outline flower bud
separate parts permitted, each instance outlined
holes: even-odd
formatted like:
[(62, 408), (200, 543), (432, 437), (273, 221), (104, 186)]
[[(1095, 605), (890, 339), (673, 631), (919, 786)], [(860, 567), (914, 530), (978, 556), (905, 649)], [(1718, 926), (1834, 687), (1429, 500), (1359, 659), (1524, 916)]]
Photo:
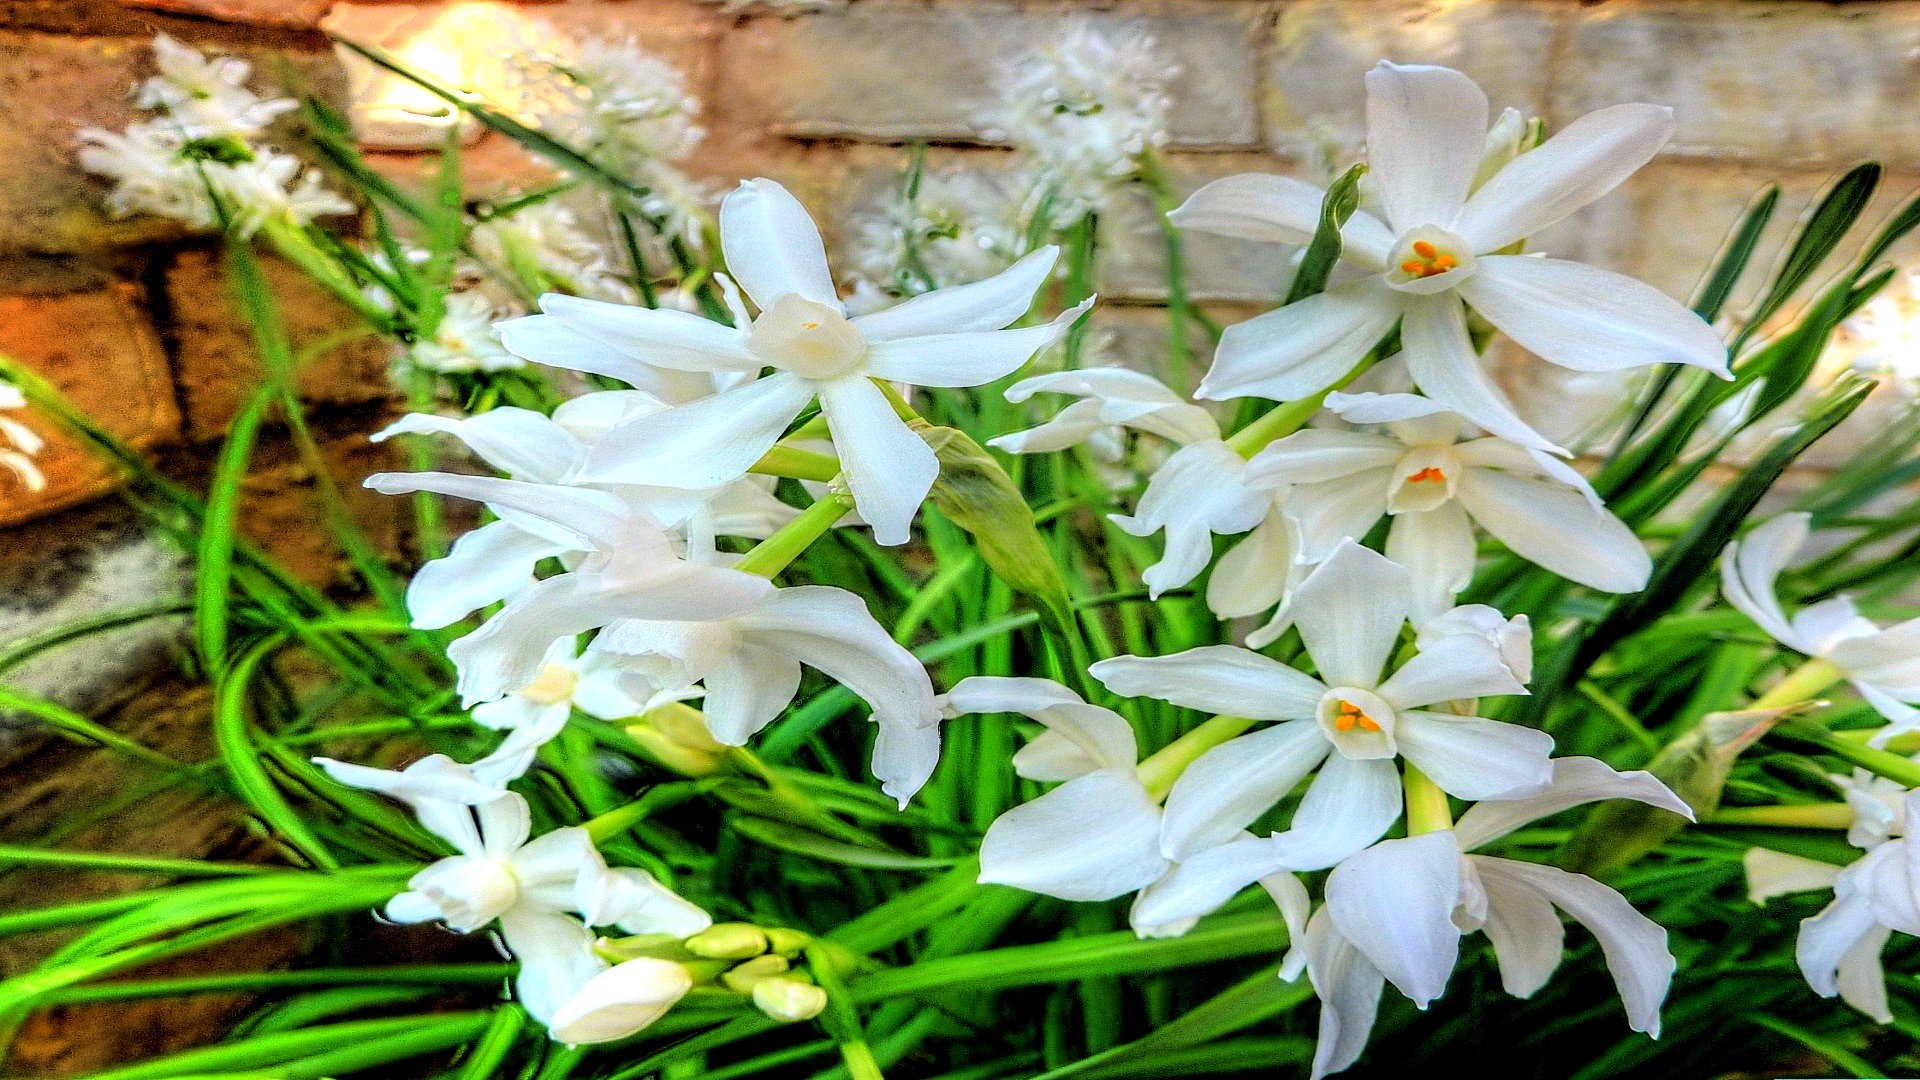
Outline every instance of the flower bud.
[(811, 936), (801, 931), (788, 928), (766, 928), (765, 932), (768, 942), (769, 951), (784, 956), (791, 957), (802, 951), (812, 940)]
[(726, 760), (729, 748), (715, 740), (707, 728), (704, 718), (697, 710), (676, 701), (652, 709), (626, 731), (659, 764), (682, 775), (697, 778), (727, 771)]
[(687, 939), (684, 946), (696, 956), (712, 959), (742, 960), (757, 956), (768, 949), (768, 937), (759, 927), (746, 923), (722, 923), (712, 927)]
[(664, 959), (642, 958), (615, 965), (587, 980), (573, 996), (561, 1004), (548, 1023), (551, 1036), (558, 1041), (571, 1044), (599, 1043), (624, 1038), (644, 1029), (664, 1015), (692, 986), (692, 977), (683, 966)]
[(811, 1020), (825, 1010), (827, 995), (820, 987), (791, 977), (776, 976), (762, 979), (754, 984), (751, 994), (755, 1007), (774, 1020), (790, 1023)]
[(745, 961), (723, 974), (720, 979), (728, 988), (738, 993), (750, 994), (754, 986), (768, 977), (781, 975), (787, 972), (790, 966), (787, 959), (777, 955), (765, 954)]

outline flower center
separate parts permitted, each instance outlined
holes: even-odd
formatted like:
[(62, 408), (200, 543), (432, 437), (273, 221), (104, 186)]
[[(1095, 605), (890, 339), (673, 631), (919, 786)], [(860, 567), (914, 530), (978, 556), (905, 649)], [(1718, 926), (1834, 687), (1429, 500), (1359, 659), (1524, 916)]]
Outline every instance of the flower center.
[(1390, 758), (1398, 754), (1394, 736), (1397, 716), (1392, 707), (1374, 692), (1352, 687), (1335, 687), (1326, 693), (1319, 704), (1316, 718), (1323, 732), (1343, 756), (1358, 760)]
[(1421, 512), (1436, 509), (1453, 498), (1460, 465), (1448, 447), (1429, 446), (1412, 448), (1397, 465), (1388, 495), (1389, 513)]
[(849, 374), (858, 369), (868, 346), (858, 329), (837, 310), (793, 294), (783, 295), (754, 322), (746, 343), (749, 350), (774, 366), (810, 379), (825, 380)]
[(1388, 263), (1386, 282), (1398, 290), (1416, 293), (1432, 293), (1455, 287), (1475, 270), (1475, 260), (1465, 241), (1456, 235), (1434, 226), (1425, 226), (1406, 233), (1395, 246)]
[(1458, 258), (1450, 253), (1440, 251), (1432, 242), (1422, 240), (1413, 242), (1412, 247), (1415, 256), (1401, 263), (1400, 270), (1411, 277), (1420, 278), (1435, 276), (1457, 268), (1459, 264)]
[(573, 669), (563, 664), (550, 663), (542, 666), (535, 678), (518, 692), (521, 696), (537, 705), (551, 705), (571, 701), (580, 677)]

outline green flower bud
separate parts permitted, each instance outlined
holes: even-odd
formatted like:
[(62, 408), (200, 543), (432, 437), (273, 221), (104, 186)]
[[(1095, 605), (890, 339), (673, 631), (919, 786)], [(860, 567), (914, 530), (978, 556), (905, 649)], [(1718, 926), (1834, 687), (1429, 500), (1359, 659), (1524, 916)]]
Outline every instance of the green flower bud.
[(755, 1006), (767, 1016), (778, 1021), (792, 1023), (813, 1019), (826, 1009), (827, 993), (819, 987), (790, 977), (776, 976), (763, 979), (753, 985), (751, 996)]
[(758, 983), (766, 978), (785, 974), (790, 968), (788, 959), (777, 955), (764, 954), (741, 963), (723, 974), (720, 979), (728, 988), (742, 994), (749, 994)]
[(685, 947), (696, 956), (712, 959), (742, 960), (757, 956), (767, 951), (768, 941), (766, 934), (759, 927), (746, 923), (722, 923), (714, 926), (686, 940)]

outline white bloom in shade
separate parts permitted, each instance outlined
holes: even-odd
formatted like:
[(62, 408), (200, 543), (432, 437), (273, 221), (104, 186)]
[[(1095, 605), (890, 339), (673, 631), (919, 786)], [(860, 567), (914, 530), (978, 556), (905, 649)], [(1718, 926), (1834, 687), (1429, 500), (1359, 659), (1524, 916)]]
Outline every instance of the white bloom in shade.
[[(771, 180), (751, 180), (728, 196), (720, 212), (720, 234), (728, 268), (761, 312), (750, 324), (733, 328), (681, 312), (614, 305), (571, 297), (545, 296), (541, 307), (570, 334), (581, 334), (662, 367), (701, 372), (755, 372), (771, 365), (775, 374), (665, 412), (617, 426), (599, 439), (578, 478), (597, 483), (652, 483), (704, 489), (736, 480), (775, 443), (809, 402), (819, 399), (858, 509), (881, 544), (905, 543), (914, 515), (939, 473), (934, 452), (895, 413), (875, 379), (931, 386), (972, 386), (1003, 377), (1063, 335), (1091, 301), (1046, 325), (1004, 330), (1027, 311), (1055, 261), (1057, 249), (1048, 246), (987, 281), (923, 294), (896, 307), (848, 319), (834, 288), (819, 232), (797, 199)], [(518, 334), (519, 340), (549, 332), (553, 323), (539, 323)], [(568, 366), (562, 350), (553, 349), (553, 362)]]
[[(1520, 154), (1476, 187), (1489, 130), (1487, 97), (1469, 78), (1450, 69), (1382, 63), (1368, 74), (1368, 162), (1383, 216), (1357, 211), (1343, 230), (1343, 257), (1368, 272), (1367, 276), (1228, 328), (1198, 396), (1209, 398), (1256, 396), (1286, 401), (1303, 399), (1333, 384), (1399, 323), (1408, 367), (1421, 391), (1496, 435), (1542, 450), (1559, 450), (1520, 419), (1482, 366), (1467, 332), (1466, 305), (1527, 350), (1555, 364), (1583, 371), (1617, 370), (1664, 362), (1690, 364), (1726, 375), (1727, 350), (1708, 324), (1654, 288), (1617, 274), (1565, 260), (1502, 253), (1606, 194), (1653, 157), (1674, 131), (1670, 110), (1642, 103), (1613, 106), (1577, 119), (1539, 147)], [(1318, 223), (1324, 192), (1294, 179), (1248, 174), (1214, 181), (1171, 215), (1183, 227), (1259, 239), (1307, 243)]]
[(290, 155), (238, 145), (217, 148), (217, 157), (186, 141), (163, 120), (133, 125), (119, 133), (90, 128), (79, 131), (77, 158), (84, 169), (115, 181), (105, 203), (109, 214), (119, 218), (144, 213), (170, 218), (196, 229), (219, 228), (224, 217), (237, 235), (250, 236), (271, 219), (304, 224), (316, 218), (352, 212), (352, 203), (325, 187), (320, 174)]
[(1893, 723), (1873, 737), (1876, 746), (1920, 725), (1920, 714), (1912, 706), (1920, 703), (1920, 617), (1883, 629), (1860, 614), (1850, 597), (1840, 595), (1806, 606), (1788, 618), (1777, 596), (1777, 577), (1790, 565), (1810, 535), (1810, 516), (1804, 513), (1786, 513), (1771, 520), (1728, 545), (1720, 559), (1723, 596), (1776, 641), (1807, 656), (1823, 659), (1841, 671), (1861, 697)]
[(209, 163), (208, 176), (231, 218), (231, 228), (243, 236), (250, 236), (270, 220), (282, 220), (302, 226), (318, 218), (353, 213), (353, 203), (325, 186), (321, 172), (290, 155), (263, 149), (251, 160), (229, 164)]
[(607, 300), (633, 302), (635, 289), (620, 277), (604, 245), (587, 233), (573, 210), (552, 198), (477, 223), (469, 236), (476, 256), (500, 268), (510, 269), (524, 281), (537, 283), (536, 292), (553, 290)]
[(764, 590), (743, 607), (714, 615), (656, 619), (620, 618), (607, 622), (589, 649), (616, 655), (622, 667), (642, 673), (670, 692), (683, 691), (697, 681), (705, 684), (704, 714), (715, 738), (726, 745), (742, 745), (790, 704), (800, 685), (803, 665), (815, 668), (870, 703), (877, 729), (872, 768), (886, 792), (905, 804), (932, 773), (939, 756), (941, 715), (926, 669), (876, 621), (858, 596), (826, 585)]
[(206, 56), (166, 34), (158, 34), (152, 43), (158, 74), (145, 80), (136, 88), (135, 103), (142, 108), (165, 111), (171, 126), (188, 139), (259, 136), (275, 117), (299, 107), (291, 98), (263, 99), (245, 86), (252, 68), (247, 61), (234, 57)]
[[(410, 413), (371, 438), (377, 442), (397, 434), (440, 433), (454, 436), (489, 465), (520, 482), (561, 485), (585, 458), (592, 441), (606, 428), (629, 417), (661, 411), (668, 406), (640, 391), (607, 391), (579, 396), (560, 405), (551, 418), (530, 410), (506, 406), (464, 419)], [(515, 596), (532, 584), (535, 569), (542, 560), (555, 557), (571, 565), (587, 554), (577, 533), (506, 505), (488, 505), (499, 519), (457, 538), (447, 556), (425, 563), (409, 585), (408, 603), (415, 627), (437, 628), (453, 624), (480, 607)], [(635, 514), (647, 516), (671, 531), (688, 551), (704, 556), (713, 552), (716, 536), (766, 537), (798, 512), (773, 497), (766, 478), (747, 478), (704, 493), (622, 484), (605, 490)], [(469, 489), (484, 501), (485, 490)]]
[[(1280, 604), (1301, 575), (1294, 526), (1279, 512), (1280, 492), (1256, 489), (1244, 482), (1248, 462), (1224, 443), (1217, 423), (1205, 409), (1186, 401), (1151, 376), (1121, 368), (1093, 368), (1035, 376), (1012, 385), (1005, 395), (1017, 404), (1040, 392), (1071, 394), (1081, 398), (1038, 427), (993, 438), (988, 444), (1012, 453), (1048, 452), (1093, 440), (1116, 428), (1129, 428), (1163, 438), (1181, 446), (1153, 475), (1134, 515), (1113, 515), (1112, 520), (1127, 533), (1143, 537), (1166, 531), (1164, 557), (1143, 572), (1152, 597), (1192, 581), (1213, 558), (1212, 535), (1250, 534), (1223, 555), (1207, 589), (1207, 604), (1221, 619), (1252, 615)], [(1276, 621), (1284, 629), (1284, 612)]]
[(622, 1039), (639, 1032), (660, 1018), (692, 988), (692, 977), (685, 967), (669, 960), (641, 957), (610, 966), (585, 981), (546, 1019), (552, 1039), (568, 1044), (592, 1044)]
[(454, 293), (446, 297), (443, 314), (431, 337), (415, 342), (409, 353), (410, 362), (427, 370), (442, 373), (461, 373), (508, 370), (524, 366), (524, 360), (506, 349), (494, 327), (497, 312), (485, 298), (475, 293)]
[(1472, 853), (1526, 823), (1578, 805), (1611, 798), (1628, 798), (1692, 817), (1687, 805), (1647, 772), (1618, 773), (1593, 758), (1568, 758), (1555, 761), (1551, 786), (1525, 800), (1480, 803), (1466, 812), (1453, 829), (1379, 843), (1339, 864), (1327, 878), (1325, 906), (1310, 919), (1300, 953), (1322, 1006), (1319, 1042), (1311, 1075), (1316, 1078), (1348, 1068), (1364, 1050), (1384, 983), (1390, 982), (1422, 1009), (1441, 994), (1456, 963), (1461, 936), (1478, 930), (1487, 934), (1498, 962), (1504, 990), (1518, 997), (1530, 996), (1546, 984), (1565, 952), (1561, 911), (1594, 933), (1624, 1002), (1631, 1027), (1658, 1037), (1660, 1008), (1675, 969), (1665, 930), (1635, 910), (1618, 892), (1590, 878), (1545, 865)]
[(1328, 396), (1328, 409), (1351, 423), (1384, 426), (1382, 432), (1305, 429), (1275, 441), (1250, 460), (1245, 474), (1250, 485), (1290, 486), (1283, 511), (1300, 525), (1303, 562), (1317, 563), (1344, 539), (1362, 539), (1382, 516), (1392, 516), (1385, 553), (1414, 573), (1417, 621), (1443, 612), (1472, 577), (1477, 553), (1472, 526), (1476, 523), (1523, 557), (1576, 582), (1608, 592), (1634, 592), (1646, 586), (1651, 560), (1635, 534), (1609, 512), (1582, 475), (1549, 454), (1497, 437), (1462, 439), (1464, 417), (1426, 398), (1408, 394), (1335, 394)]
[(1090, 672), (1117, 694), (1152, 697), (1201, 711), (1276, 723), (1208, 750), (1181, 774), (1168, 796), (1161, 838), (1162, 854), (1179, 861), (1231, 840), (1317, 770), (1287, 830), (1269, 839), (1276, 866), (1299, 870), (1328, 867), (1379, 839), (1401, 814), (1402, 792), (1397, 757), (1404, 757), (1447, 792), (1463, 799), (1515, 798), (1549, 782), (1552, 739), (1541, 731), (1422, 706), (1526, 691), (1492, 645), (1473, 635), (1444, 636), (1383, 678), (1409, 612), (1411, 581), (1406, 569), (1348, 540), (1302, 582), (1292, 598), (1293, 617), (1321, 677), (1314, 678), (1264, 656), (1235, 646), (1207, 646), (1159, 658), (1120, 657), (1098, 662)]
[[(44, 440), (26, 424), (0, 411), (0, 467), (12, 473), (28, 491), (39, 491), (45, 488), (45, 478), (34, 459), (44, 447)], [(27, 406), (26, 398), (17, 386), (0, 381), (0, 410), (22, 409)]]
[(686, 695), (659, 692), (644, 678), (621, 667), (613, 656), (592, 652), (576, 657), (574, 641), (563, 637), (551, 647), (534, 679), (505, 697), (473, 707), (471, 715), (476, 723), (509, 734), (493, 752), (471, 766), (480, 780), (501, 785), (524, 774), (540, 748), (560, 734), (576, 708), (590, 716), (609, 721), (639, 716), (656, 706)]

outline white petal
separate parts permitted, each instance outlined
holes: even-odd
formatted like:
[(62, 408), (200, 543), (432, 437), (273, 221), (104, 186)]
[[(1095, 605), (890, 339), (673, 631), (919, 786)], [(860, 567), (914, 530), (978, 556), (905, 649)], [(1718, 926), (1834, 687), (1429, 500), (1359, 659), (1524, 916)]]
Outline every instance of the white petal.
[(1875, 926), (1860, 937), (1841, 959), (1838, 966), (1836, 988), (1841, 999), (1882, 1025), (1892, 1024), (1894, 1019), (1888, 1004), (1881, 954), (1893, 931), (1885, 926)]
[(1402, 325), (1403, 352), (1409, 373), (1422, 392), (1494, 435), (1534, 448), (1559, 453), (1565, 453), (1523, 421), (1483, 367), (1468, 334), (1464, 310), (1457, 296), (1444, 293), (1418, 299), (1408, 305)]
[(862, 518), (872, 526), (876, 543), (898, 546), (909, 539), (912, 521), (937, 478), (940, 467), (936, 453), (897, 416), (878, 387), (862, 375), (820, 384), (821, 403), (844, 471), (844, 477)]
[(1527, 998), (1544, 986), (1560, 963), (1564, 949), (1564, 927), (1556, 910), (1545, 896), (1498, 873), (1499, 860), (1476, 856), (1469, 858), (1487, 898), (1486, 922), (1482, 929), (1493, 945), (1504, 990), (1515, 997)]
[(684, 966), (668, 960), (643, 957), (619, 963), (588, 980), (554, 1012), (549, 1022), (551, 1038), (567, 1044), (593, 1044), (627, 1038), (661, 1018), (692, 986), (692, 977)]
[[(1899, 624), (1835, 642), (1825, 650), (1827, 657), (1856, 680), (1875, 685), (1890, 696), (1908, 700), (1920, 699), (1920, 620), (1909, 620)], [(1795, 618), (1795, 626), (1807, 637), (1805, 615), (1820, 604), (1802, 610)]]
[(1249, 482), (1265, 485), (1307, 484), (1347, 479), (1361, 473), (1395, 465), (1407, 452), (1407, 448), (1396, 440), (1372, 433), (1323, 429), (1306, 429), (1287, 436), (1270, 444), (1249, 460), (1246, 475)]
[(515, 997), (535, 1019), (548, 1024), (575, 993), (608, 966), (593, 953), (594, 934), (577, 920), (566, 915), (519, 906), (501, 916), (501, 931), (508, 950), (521, 966), (515, 985)]
[(1474, 850), (1534, 821), (1586, 803), (1615, 798), (1626, 798), (1673, 811), (1692, 821), (1692, 810), (1659, 780), (1646, 771), (1618, 772), (1594, 758), (1572, 757), (1554, 760), (1552, 785), (1545, 790), (1522, 799), (1478, 803), (1463, 814), (1454, 828), (1464, 850)]
[(1252, 396), (1284, 401), (1303, 399), (1328, 388), (1346, 373), (1384, 337), (1400, 314), (1402, 303), (1375, 277), (1318, 294), (1227, 327), (1216, 350), (1214, 362), (1194, 396), (1205, 400)]
[(1330, 867), (1380, 839), (1401, 815), (1402, 793), (1399, 771), (1392, 760), (1351, 760), (1336, 752), (1328, 757), (1306, 792), (1286, 831), (1271, 837), (1280, 861), (1289, 869), (1305, 871)]
[(1361, 541), (1387, 512), (1392, 471), (1387, 467), (1360, 473), (1343, 479), (1314, 484), (1302, 484), (1289, 489), (1281, 509), (1296, 525), (1300, 533), (1299, 560), (1304, 563), (1322, 563), (1343, 541)]
[(1659, 1037), (1659, 1009), (1668, 991), (1677, 963), (1667, 948), (1667, 931), (1633, 908), (1620, 893), (1588, 877), (1549, 866), (1479, 856), (1476, 864), (1483, 880), (1497, 879), (1538, 892), (1596, 936), (1619, 991), (1633, 1029)]
[(1244, 835), (1238, 839), (1198, 852), (1141, 891), (1130, 912), (1130, 924), (1140, 937), (1165, 937), (1181, 935), (1202, 917), (1214, 911), (1255, 881), (1275, 876), (1294, 882), (1292, 875), (1278, 873), (1279, 865), (1268, 841)]
[(369, 438), (376, 443), (402, 433), (442, 433), (454, 435), (485, 462), (514, 479), (550, 483), (562, 481), (584, 452), (584, 446), (571, 434), (542, 413), (514, 407), (501, 407), (467, 418), (453, 418), (421, 413), (408, 414)]
[(605, 433), (594, 445), (577, 479), (588, 482), (642, 484), (698, 489), (716, 487), (740, 478), (780, 437), (788, 426), (815, 395), (815, 384), (783, 371), (717, 395), (623, 423)]
[[(559, 294), (547, 294), (541, 298), (542, 311), (565, 328), (631, 357), (642, 365), (697, 372), (753, 372), (765, 367), (765, 362), (746, 349), (744, 331), (693, 314), (668, 308), (647, 308)], [(548, 344), (537, 335), (549, 333), (547, 325), (530, 319), (510, 324), (516, 343), (542, 354), (540, 362), (571, 368), (563, 356), (540, 346)], [(623, 380), (638, 386), (644, 384), (619, 374)]]
[(1742, 859), (1748, 883), (1748, 898), (1754, 905), (1761, 905), (1773, 897), (1799, 892), (1833, 888), (1842, 867), (1829, 863), (1755, 847), (1747, 850)]
[(1398, 712), (1440, 702), (1482, 697), (1524, 694), (1524, 688), (1515, 678), (1497, 649), (1484, 636), (1456, 634), (1434, 640), (1409, 659), (1377, 690)]
[(1552, 781), (1552, 737), (1536, 729), (1479, 718), (1436, 712), (1402, 712), (1395, 734), (1401, 754), (1447, 792), (1463, 799), (1476, 800), (1532, 794)]
[(1389, 424), (1421, 419), (1451, 412), (1445, 406), (1417, 394), (1366, 392), (1351, 393), (1336, 391), (1326, 396), (1325, 407), (1351, 424)]
[(1671, 137), (1675, 124), (1671, 108), (1644, 104), (1621, 104), (1582, 115), (1535, 149), (1520, 155), (1475, 190), (1458, 220), (1458, 231), (1474, 253), (1490, 252), (1536, 234), (1607, 194), (1649, 161)]
[(1208, 580), (1206, 598), (1209, 609), (1222, 620), (1254, 615), (1267, 610), (1282, 602), (1300, 574), (1295, 559), (1297, 547), (1297, 527), (1276, 506), (1259, 525), (1221, 556)]
[(1612, 514), (1597, 509), (1578, 491), (1559, 484), (1492, 470), (1469, 468), (1460, 476), (1455, 495), (1480, 525), (1518, 555), (1575, 582), (1607, 592), (1632, 593), (1644, 588), (1651, 572), (1651, 558), (1635, 534)]
[[(1249, 240), (1305, 245), (1311, 241), (1319, 224), (1327, 191), (1296, 179), (1268, 174), (1249, 173), (1220, 178), (1199, 188), (1179, 207), (1168, 214), (1168, 219), (1179, 228)], [(1393, 237), (1384, 224), (1365, 211), (1355, 211), (1342, 230), (1343, 255), (1363, 266), (1376, 267), (1384, 262), (1393, 244)]]
[(1316, 1080), (1350, 1067), (1364, 1051), (1377, 1014), (1379, 999), (1386, 979), (1366, 957), (1340, 934), (1325, 906), (1310, 919), (1304, 941), (1308, 976), (1321, 1002), (1317, 1043), (1310, 1078)]
[(668, 401), (682, 401), (712, 393), (712, 376), (653, 365), (626, 350), (604, 343), (554, 316), (540, 313), (495, 324), (504, 345), (514, 354), (547, 366), (596, 374), (616, 379)]
[(1192, 858), (1201, 852), (1228, 842), (1295, 788), (1332, 750), (1316, 722), (1298, 719), (1234, 738), (1205, 752), (1178, 777), (1167, 798), (1161, 836), (1161, 852), (1176, 862)]
[(706, 696), (701, 706), (715, 740), (727, 745), (740, 746), (774, 720), (792, 702), (802, 679), (801, 663), (773, 649), (742, 641), (722, 665), (704, 674)]
[(882, 342), (905, 338), (999, 330), (1015, 322), (1029, 311), (1036, 295), (1051, 273), (1059, 255), (1059, 247), (1050, 245), (1031, 252), (1006, 269), (984, 280), (923, 293), (890, 308), (855, 317), (852, 322), (869, 342)]
[(1068, 900), (1107, 900), (1140, 889), (1161, 876), (1169, 866), (1158, 850), (1160, 810), (1129, 768), (1101, 770), (1082, 776), (998, 817), (981, 840), (981, 882), (1003, 884)]
[(1236, 646), (1213, 644), (1162, 657), (1118, 656), (1092, 664), (1088, 672), (1114, 693), (1129, 697), (1152, 697), (1198, 711), (1261, 720), (1288, 720), (1312, 717), (1326, 688), (1318, 681), (1272, 659)]
[(524, 531), (506, 521), (495, 521), (458, 537), (445, 557), (424, 563), (407, 587), (407, 603), (414, 628), (437, 629), (451, 625), (477, 609), (510, 597), (530, 584), (539, 561), (571, 550), (549, 539)]
[[(955, 685), (946, 698), (950, 708), (962, 713), (1018, 712), (1043, 724), (1048, 730), (1015, 756), (1016, 773), (1031, 780), (1064, 780), (1095, 769), (1132, 767), (1138, 760), (1136, 736), (1126, 719), (1107, 709), (1085, 703), (1069, 689), (1045, 679), (972, 676)], [(1037, 759), (1051, 766), (1037, 773), (1029, 767)], [(1074, 769), (1063, 775), (1060, 766)]]
[(793, 294), (838, 311), (842, 310), (833, 282), (820, 232), (803, 205), (776, 181), (761, 178), (744, 181), (722, 201), (719, 218), (721, 244), (728, 273), (763, 311), (784, 295)]
[(769, 600), (739, 620), (755, 643), (770, 647), (822, 672), (869, 703), (879, 724), (930, 729), (939, 723), (940, 714), (926, 669), (875, 620), (860, 597), (841, 589), (825, 586), (802, 586), (777, 590)]
[[(485, 503), (500, 513), (515, 512), (551, 525), (575, 540), (572, 550), (611, 550), (628, 542), (641, 543), (640, 531), (658, 532), (658, 528), (639, 520), (626, 504), (609, 492), (562, 485), (533, 483), (488, 476), (433, 472), (412, 473), (377, 473), (365, 480), (365, 487), (390, 495), (427, 491)], [(663, 534), (649, 548), (660, 553), (666, 550)]]
[(1409, 570), (1413, 591), (1411, 619), (1419, 625), (1453, 608), (1455, 596), (1470, 583), (1478, 556), (1471, 525), (1462, 506), (1452, 499), (1431, 510), (1402, 512), (1394, 517), (1387, 537), (1386, 556)]
[(944, 387), (970, 387), (997, 380), (1017, 370), (1037, 353), (1060, 340), (1094, 303), (1090, 298), (1045, 324), (1023, 328), (962, 332), (898, 338), (872, 343), (865, 358), (865, 370), (871, 376), (923, 386)]
[(1615, 371), (1657, 363), (1690, 364), (1725, 376), (1728, 364), (1726, 345), (1704, 320), (1653, 287), (1622, 275), (1574, 262), (1540, 257), (1487, 255), (1479, 259), (1477, 273), (1458, 290), (1474, 309), (1524, 348), (1553, 363), (1579, 371)]
[(937, 726), (920, 727), (882, 722), (876, 725), (870, 771), (881, 783), (882, 792), (895, 798), (902, 810), (930, 778), (938, 763), (941, 747), (941, 729)]
[(1186, 400), (1153, 376), (1127, 368), (1113, 367), (1095, 367), (1047, 373), (1025, 378), (1008, 387), (1004, 394), (1006, 400), (1016, 403), (1027, 401), (1036, 393), (1062, 393), (1113, 401), (1146, 404), (1181, 404)]
[(1430, 224), (1452, 229), (1479, 169), (1489, 125), (1487, 96), (1466, 76), (1450, 69), (1430, 66), (1401, 66), (1382, 61), (1367, 73), (1367, 159), (1391, 228), (1398, 233)]
[(670, 890), (644, 871), (621, 867), (584, 879), (579, 909), (590, 926), (614, 925), (631, 934), (665, 933), (681, 939), (699, 933), (712, 925), (712, 920), (704, 911)]
[(1780, 643), (1803, 653), (1810, 653), (1813, 645), (1801, 638), (1784, 613), (1777, 595), (1777, 577), (1786, 569), (1810, 535), (1810, 514), (1786, 512), (1751, 530), (1744, 537), (1729, 543), (1720, 558), (1722, 592), (1727, 601)]
[(1134, 515), (1109, 515), (1114, 524), (1132, 535), (1144, 537), (1165, 529), (1166, 539), (1164, 557), (1143, 572), (1142, 577), (1154, 598), (1167, 590), (1185, 585), (1201, 572), (1212, 557), (1212, 535), (1246, 532), (1260, 523), (1272, 501), (1271, 493), (1249, 489), (1242, 480), (1246, 462), (1223, 442), (1211, 441), (1184, 446), (1160, 466), (1150, 481)]
[(1307, 649), (1327, 685), (1368, 689), (1380, 685), (1383, 667), (1396, 644), (1407, 617), (1411, 583), (1408, 571), (1379, 554), (1346, 540), (1300, 584), (1293, 595), (1292, 612)]
[(1326, 884), (1326, 906), (1339, 933), (1361, 951), (1392, 984), (1422, 1009), (1443, 992), (1458, 958), (1460, 933), (1451, 918), (1460, 893), (1462, 855), (1452, 832), (1442, 831), (1409, 838), (1385, 841), (1342, 862), (1329, 875)]

